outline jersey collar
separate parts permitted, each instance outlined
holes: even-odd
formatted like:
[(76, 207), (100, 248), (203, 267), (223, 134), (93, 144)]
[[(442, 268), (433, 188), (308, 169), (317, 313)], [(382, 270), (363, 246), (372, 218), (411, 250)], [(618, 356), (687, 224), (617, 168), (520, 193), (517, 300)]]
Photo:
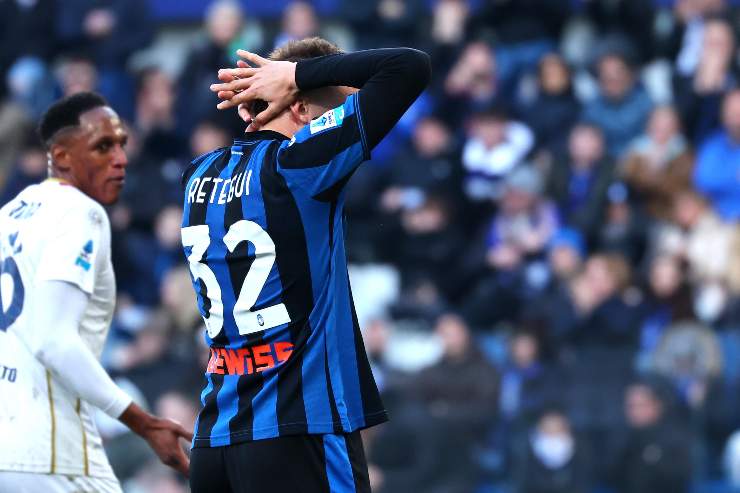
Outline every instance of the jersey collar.
[(288, 140), (290, 138), (278, 132), (271, 130), (259, 130), (256, 131), (245, 133), (243, 137), (235, 140), (235, 144), (248, 143), (256, 141), (265, 140)]

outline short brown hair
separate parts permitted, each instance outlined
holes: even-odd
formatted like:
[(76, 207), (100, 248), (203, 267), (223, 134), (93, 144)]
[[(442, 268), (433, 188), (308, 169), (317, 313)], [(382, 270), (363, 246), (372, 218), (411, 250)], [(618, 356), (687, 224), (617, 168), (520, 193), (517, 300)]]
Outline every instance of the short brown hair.
[(290, 41), (274, 49), (269, 56), (270, 60), (296, 62), (300, 60), (341, 53), (341, 50), (334, 44), (320, 37), (313, 37), (300, 40)]
[[(316, 58), (322, 56), (341, 53), (341, 50), (334, 44), (320, 37), (312, 37), (299, 40), (289, 41), (274, 49), (269, 55), (269, 59), (275, 61), (283, 61), (296, 62), (307, 59)], [(248, 105), (248, 111), (253, 116), (258, 114), (266, 109), (268, 105), (265, 101), (259, 100), (255, 100)]]

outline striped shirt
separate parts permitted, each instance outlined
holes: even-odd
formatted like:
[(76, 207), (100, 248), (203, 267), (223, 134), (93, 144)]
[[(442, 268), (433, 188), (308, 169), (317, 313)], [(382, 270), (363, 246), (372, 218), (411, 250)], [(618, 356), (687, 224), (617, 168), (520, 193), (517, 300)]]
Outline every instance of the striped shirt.
[(182, 239), (200, 309), (206, 325), (206, 339), (210, 352), (193, 447), (214, 447), (293, 434), (346, 433), (383, 422), (387, 419), (366, 355), (350, 291), (343, 240), (344, 185), (360, 163), (370, 157), (357, 95), (350, 95), (342, 106), (332, 109), (303, 128), (291, 139), (272, 131), (253, 132), (227, 148), (218, 149), (196, 159), (186, 173)]

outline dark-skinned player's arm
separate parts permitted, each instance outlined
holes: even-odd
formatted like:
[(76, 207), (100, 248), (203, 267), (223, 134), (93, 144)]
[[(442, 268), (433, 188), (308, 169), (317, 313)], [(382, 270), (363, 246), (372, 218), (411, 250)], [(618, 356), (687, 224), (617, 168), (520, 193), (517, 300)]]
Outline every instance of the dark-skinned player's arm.
[(250, 68), (241, 60), (238, 68), (219, 70), (219, 78), (225, 82), (210, 87), (223, 101), (217, 106), (220, 110), (257, 100), (268, 101), (268, 108), (254, 118), (254, 128), (260, 127), (273, 118), (293, 102), (299, 92), (329, 86), (347, 86), (360, 88), (360, 107), (368, 132), (368, 143), (373, 148), (393, 126), (428, 84), (431, 76), (430, 56), (420, 51), (408, 48), (389, 48), (331, 55), (293, 62), (268, 60), (245, 50), (238, 50), (237, 54), (255, 66)]
[(187, 476), (189, 472), (189, 461), (180, 444), (181, 439), (192, 440), (192, 434), (174, 421), (153, 416), (142, 409), (114, 383), (82, 338), (79, 332), (80, 323), (89, 301), (89, 295), (78, 286), (61, 280), (40, 280), (36, 287), (38, 294), (47, 301), (41, 309), (35, 310), (32, 316), (36, 330), (33, 335), (24, 336), (24, 341), (35, 356), (64, 388), (126, 425), (134, 432), (144, 438), (162, 462)]

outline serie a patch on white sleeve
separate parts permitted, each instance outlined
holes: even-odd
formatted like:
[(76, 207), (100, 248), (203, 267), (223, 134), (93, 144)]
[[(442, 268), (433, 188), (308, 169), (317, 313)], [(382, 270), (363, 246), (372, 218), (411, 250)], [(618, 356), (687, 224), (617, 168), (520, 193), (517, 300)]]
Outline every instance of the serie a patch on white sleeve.
[(341, 125), (344, 118), (344, 107), (341, 106), (328, 111), (319, 117), (313, 120), (310, 124), (310, 133), (313, 134)]

